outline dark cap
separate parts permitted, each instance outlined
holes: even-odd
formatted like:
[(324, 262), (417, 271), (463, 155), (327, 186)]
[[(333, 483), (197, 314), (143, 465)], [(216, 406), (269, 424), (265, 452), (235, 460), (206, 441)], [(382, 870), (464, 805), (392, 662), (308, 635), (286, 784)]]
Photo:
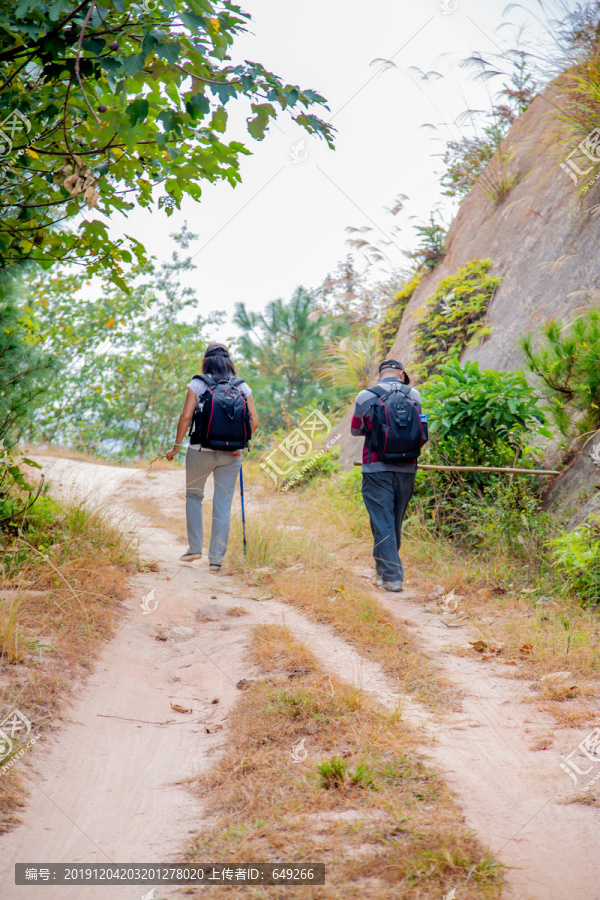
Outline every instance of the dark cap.
[(406, 384), (410, 384), (410, 379), (408, 375), (404, 370), (403, 366), (398, 360), (392, 359), (386, 359), (379, 365), (378, 370), (379, 374), (383, 369), (395, 369), (399, 370), (404, 371), (404, 381)]
[(229, 352), (226, 346), (222, 344), (215, 343), (209, 345), (206, 349), (204, 354), (204, 358), (210, 358), (216, 356), (223, 356), (227, 358), (230, 358)]

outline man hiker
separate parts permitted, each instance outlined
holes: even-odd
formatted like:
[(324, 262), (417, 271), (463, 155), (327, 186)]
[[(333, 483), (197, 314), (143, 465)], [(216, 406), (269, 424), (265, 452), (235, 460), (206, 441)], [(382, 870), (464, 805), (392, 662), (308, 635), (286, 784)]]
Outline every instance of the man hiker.
[(388, 359), (379, 364), (379, 383), (373, 387), (363, 390), (358, 394), (351, 423), (351, 433), (356, 436), (365, 435), (362, 460), (362, 496), (369, 515), (374, 542), (373, 552), (378, 585), (389, 591), (396, 592), (403, 590), (403, 569), (399, 554), (403, 518), (414, 489), (417, 460), (422, 446), (427, 439), (427, 425), (421, 409), (421, 398), (417, 391), (409, 387), (410, 380), (401, 363), (394, 359)]
[(219, 574), (229, 539), (231, 506), (242, 463), (242, 454), (258, 424), (258, 419), (250, 388), (243, 379), (237, 377), (226, 344), (212, 343), (206, 348), (202, 364), (202, 375), (194, 376), (187, 386), (187, 395), (177, 426), (176, 440), (172, 449), (166, 452), (167, 459), (172, 460), (178, 452), (190, 425), (190, 441), (186, 454), (186, 518), (189, 547), (180, 561), (189, 562), (201, 558), (203, 547), (203, 502), (205, 486), (209, 475), (213, 475), (214, 484), (211, 537), (208, 554), (210, 571)]

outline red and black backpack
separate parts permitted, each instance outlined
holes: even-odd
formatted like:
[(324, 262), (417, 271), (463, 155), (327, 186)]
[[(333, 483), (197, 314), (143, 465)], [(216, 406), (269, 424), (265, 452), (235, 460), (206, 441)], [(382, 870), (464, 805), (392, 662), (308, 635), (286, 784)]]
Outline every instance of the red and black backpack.
[(210, 374), (193, 376), (205, 382), (206, 389), (199, 399), (190, 427), (189, 435), (191, 444), (199, 444), (203, 447), (215, 450), (239, 450), (246, 447), (251, 437), (250, 419), (246, 397), (239, 388), (244, 383), (243, 379), (233, 377), (216, 381)]

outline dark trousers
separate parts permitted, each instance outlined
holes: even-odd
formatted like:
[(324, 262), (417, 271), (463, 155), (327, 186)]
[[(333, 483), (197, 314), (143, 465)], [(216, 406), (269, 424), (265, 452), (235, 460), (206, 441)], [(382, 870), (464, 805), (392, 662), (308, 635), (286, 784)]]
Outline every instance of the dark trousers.
[(407, 507), (414, 490), (415, 473), (406, 473), (394, 471), (384, 471), (362, 475), (362, 496), (369, 515), (374, 542), (373, 553), (378, 576), (385, 582), (403, 581), (403, 569), (399, 554), (402, 524)]

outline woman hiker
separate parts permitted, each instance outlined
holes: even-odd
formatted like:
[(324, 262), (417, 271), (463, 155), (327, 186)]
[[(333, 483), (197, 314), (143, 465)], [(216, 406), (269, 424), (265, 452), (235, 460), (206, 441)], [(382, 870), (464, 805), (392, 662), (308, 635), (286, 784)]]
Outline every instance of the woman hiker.
[(210, 572), (219, 573), (229, 540), (231, 505), (242, 462), (242, 450), (259, 423), (250, 387), (237, 376), (226, 345), (213, 342), (206, 348), (202, 365), (202, 376), (193, 377), (187, 387), (187, 396), (178, 421), (175, 444), (165, 455), (171, 461), (177, 454), (194, 417), (194, 428), (186, 454), (186, 517), (189, 548), (181, 558), (185, 563), (201, 558), (203, 546), (203, 499), (207, 478), (212, 472), (214, 484), (211, 538), (208, 555)]

